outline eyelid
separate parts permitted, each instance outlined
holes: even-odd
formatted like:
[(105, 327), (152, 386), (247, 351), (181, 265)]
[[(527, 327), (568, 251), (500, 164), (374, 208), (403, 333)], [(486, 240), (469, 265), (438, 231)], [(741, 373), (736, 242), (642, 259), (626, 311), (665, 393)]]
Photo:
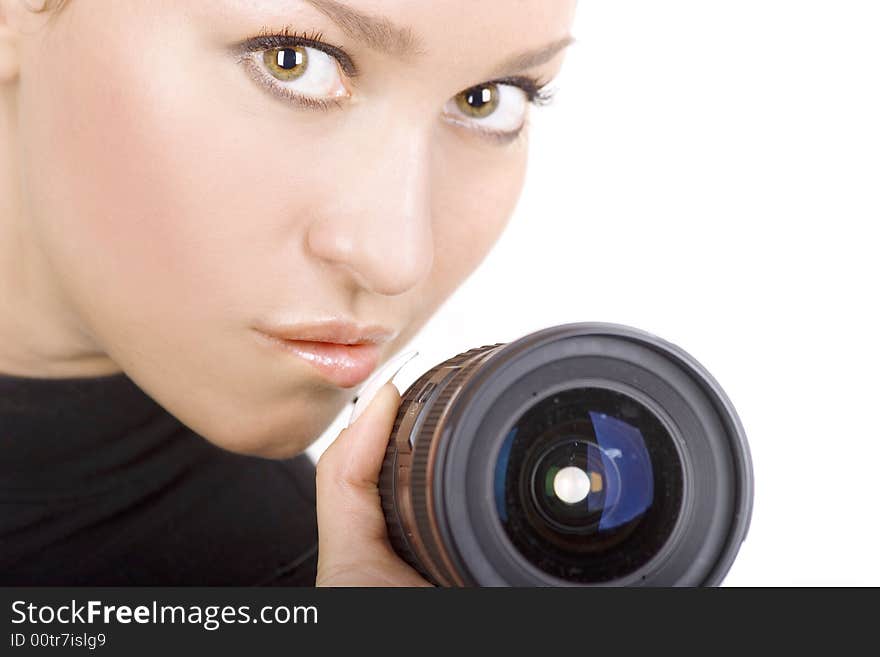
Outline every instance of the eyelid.
[(529, 117), (525, 116), (522, 124), (517, 130), (511, 131), (501, 131), (493, 130), (449, 117), (445, 119), (450, 124), (462, 127), (462, 128), (471, 132), (475, 132), (486, 138), (488, 138), (502, 144), (508, 144), (514, 141), (522, 135), (529, 123)]
[(290, 33), (289, 28), (285, 28), (282, 33), (269, 33), (266, 27), (261, 33), (236, 44), (232, 48), (233, 53), (239, 57), (239, 61), (254, 52), (272, 49), (291, 48), (297, 46), (306, 46), (322, 51), (331, 56), (337, 61), (345, 74), (351, 78), (356, 77), (361, 73), (350, 56), (341, 48), (330, 44), (322, 40), (323, 34), (319, 32), (297, 34), (296, 32)]
[[(250, 53), (244, 53), (238, 60), (255, 82), (266, 88), (268, 92), (286, 102), (295, 104), (302, 108), (327, 110), (334, 106), (338, 108), (343, 107), (340, 99), (335, 97), (325, 98), (313, 97), (290, 90), (272, 80), (261, 65), (256, 63)], [(257, 50), (251, 52), (258, 52)]]
[(543, 81), (537, 78), (523, 75), (517, 75), (496, 79), (476, 85), (474, 86), (481, 86), (493, 84), (499, 85), (502, 84), (514, 86), (521, 88), (526, 94), (529, 101), (534, 104), (541, 105), (547, 104), (552, 100), (555, 90), (546, 88), (550, 81)]
[[(533, 77), (521, 75), (499, 78), (471, 86), (466, 90), (491, 85), (504, 85), (517, 87), (525, 93), (528, 102), (537, 105), (545, 105), (551, 102), (555, 93), (554, 89), (547, 89), (548, 81), (543, 81)], [(480, 125), (478, 121), (469, 121), (444, 114), (444, 120), (451, 124), (492, 139), (499, 143), (506, 144), (513, 142), (524, 133), (530, 121), (530, 113), (526, 113), (519, 128), (512, 131), (501, 131), (490, 129)]]
[(264, 67), (254, 61), (253, 54), (274, 49), (292, 48), (297, 46), (313, 48), (324, 53), (332, 58), (350, 79), (359, 75), (359, 70), (353, 61), (343, 49), (323, 41), (323, 33), (319, 31), (297, 33), (291, 26), (286, 26), (279, 32), (271, 31), (267, 26), (263, 26), (258, 34), (232, 45), (230, 49), (238, 64), (243, 65), (254, 81), (265, 87), (271, 94), (286, 102), (290, 102), (303, 108), (327, 110), (334, 106), (341, 109), (342, 105), (338, 98), (317, 98), (286, 89), (265, 72)]

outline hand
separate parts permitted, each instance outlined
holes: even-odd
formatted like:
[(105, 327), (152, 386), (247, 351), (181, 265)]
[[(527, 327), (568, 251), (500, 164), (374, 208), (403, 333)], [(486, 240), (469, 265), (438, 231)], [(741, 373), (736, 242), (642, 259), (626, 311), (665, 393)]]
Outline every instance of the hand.
[(378, 488), (378, 480), (387, 445), (401, 398), (396, 386), (390, 381), (379, 389), (368, 406), (352, 425), (343, 430), (321, 456), (316, 466), (317, 512), (319, 547), (316, 586), (432, 586), (396, 554), (389, 543)]

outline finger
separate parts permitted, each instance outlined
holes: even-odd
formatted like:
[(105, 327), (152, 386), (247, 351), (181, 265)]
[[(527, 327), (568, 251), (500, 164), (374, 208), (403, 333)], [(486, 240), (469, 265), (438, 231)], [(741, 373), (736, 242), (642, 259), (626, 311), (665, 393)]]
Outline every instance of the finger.
[(317, 466), (316, 480), (319, 535), (323, 550), (333, 549), (337, 543), (345, 543), (349, 552), (353, 547), (352, 540), (385, 541), (386, 530), (378, 492), (378, 480), (387, 445), (401, 399), (399, 392), (392, 382), (388, 382), (379, 389), (369, 405), (351, 426), (344, 429), (320, 457)]
[(394, 383), (389, 381), (379, 388), (368, 406), (351, 426), (343, 430), (322, 456), (326, 456), (337, 476), (350, 485), (358, 487), (368, 487), (377, 485), (380, 470), (397, 411), (401, 401), (401, 397)]
[(378, 371), (374, 374), (360, 392), (351, 414), (348, 426), (352, 425), (365, 408), (369, 405), (378, 390), (385, 382), (392, 381), (402, 368), (415, 357), (418, 356), (418, 351), (413, 350), (408, 352), (402, 353), (392, 358)]

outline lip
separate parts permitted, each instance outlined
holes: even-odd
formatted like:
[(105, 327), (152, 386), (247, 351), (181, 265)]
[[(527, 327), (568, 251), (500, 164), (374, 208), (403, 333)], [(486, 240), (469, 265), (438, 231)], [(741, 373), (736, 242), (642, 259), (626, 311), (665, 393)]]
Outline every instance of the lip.
[(396, 333), (379, 325), (363, 325), (342, 321), (331, 321), (315, 323), (255, 328), (258, 333), (277, 347), (306, 361), (328, 381), (339, 387), (350, 388), (366, 380), (376, 368), (380, 355), (380, 345), (393, 337)]

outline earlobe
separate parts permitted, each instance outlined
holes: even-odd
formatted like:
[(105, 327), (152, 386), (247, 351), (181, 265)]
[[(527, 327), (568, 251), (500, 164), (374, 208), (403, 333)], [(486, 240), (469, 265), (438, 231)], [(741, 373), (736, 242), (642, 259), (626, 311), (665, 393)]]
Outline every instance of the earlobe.
[(10, 23), (9, 14), (9, 0), (0, 0), (0, 86), (14, 81), (18, 76), (18, 67), (16, 41), (16, 35)]
[(0, 85), (14, 82), (19, 77), (20, 59), (20, 38), (22, 23), (30, 15), (38, 14), (46, 8), (47, 0), (0, 0)]

